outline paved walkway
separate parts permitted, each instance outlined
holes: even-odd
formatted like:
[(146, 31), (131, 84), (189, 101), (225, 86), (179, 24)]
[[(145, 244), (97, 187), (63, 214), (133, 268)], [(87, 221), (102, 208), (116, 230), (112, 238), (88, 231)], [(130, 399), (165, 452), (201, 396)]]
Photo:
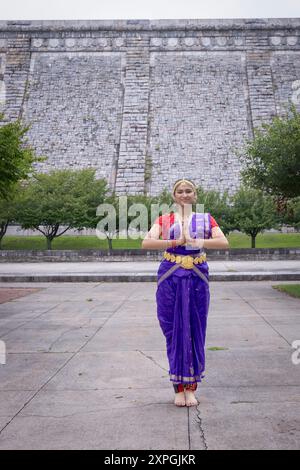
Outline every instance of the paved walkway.
[[(73, 262), (15, 263), (0, 263), (0, 282), (10, 281), (14, 282), (19, 281), (54, 282), (91, 281), (98, 282), (102, 281), (115, 282), (146, 281), (155, 282), (159, 262), (144, 261), (130, 262), (122, 261), (100, 262), (96, 261), (94, 262)], [(300, 260), (287, 260), (271, 261), (265, 260), (263, 261), (209, 261), (210, 277), (210, 281), (257, 280), (300, 280)]]
[[(0, 288), (17, 287), (17, 298), (0, 304), (0, 339), (6, 343), (7, 353), (6, 364), (0, 366), (0, 449), (159, 449), (174, 450), (217, 449), (298, 449), (300, 445), (300, 366), (292, 363), (292, 342), (300, 337), (300, 301), (273, 289), (274, 281), (246, 282), (211, 282), (211, 301), (207, 334), (207, 361), (206, 376), (196, 393), (200, 403), (198, 407), (178, 408), (173, 404), (173, 390), (169, 381), (164, 339), (156, 317), (155, 295), (156, 283), (23, 283), (25, 297), (20, 295), (20, 283), (1, 283)], [(39, 287), (38, 291), (29, 293), (26, 289)], [(208, 349), (214, 347), (225, 348), (221, 350)]]

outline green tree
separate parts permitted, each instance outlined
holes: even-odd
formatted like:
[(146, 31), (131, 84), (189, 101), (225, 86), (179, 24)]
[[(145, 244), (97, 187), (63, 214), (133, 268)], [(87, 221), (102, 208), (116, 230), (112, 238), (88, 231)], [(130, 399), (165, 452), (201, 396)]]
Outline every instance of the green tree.
[(295, 105), (290, 104), (285, 116), (281, 117), (274, 117), (271, 122), (262, 124), (261, 129), (254, 129), (254, 138), (247, 140), (243, 150), (237, 152), (241, 162), (245, 167), (241, 172), (243, 183), (280, 198), (293, 198), (300, 195), (300, 114), (296, 109)]
[[(158, 195), (152, 198), (153, 202), (162, 206), (162, 205), (166, 205), (170, 207), (175, 203), (174, 202), (172, 198), (171, 192), (166, 189), (168, 188), (164, 188)], [(159, 214), (162, 215), (162, 213)]]
[[(104, 206), (99, 207), (98, 211), (97, 229), (96, 233), (98, 237), (97, 231), (105, 235), (108, 243), (108, 251), (111, 252), (113, 248), (113, 239), (119, 232), (119, 199), (114, 192), (105, 198), (104, 202)], [(127, 220), (127, 214), (126, 216), (126, 222)]]
[(269, 195), (265, 195), (261, 190), (249, 189), (241, 186), (232, 198), (233, 206), (232, 212), (236, 228), (240, 231), (247, 234), (251, 237), (251, 247), (255, 249), (255, 241), (257, 234), (266, 229), (274, 228), (278, 227), (277, 222), (276, 211), (273, 198)]
[(0, 250), (2, 247), (2, 241), (7, 231), (8, 226), (15, 220), (16, 216), (16, 205), (21, 193), (21, 186), (19, 182), (11, 187), (9, 194), (7, 194), (5, 198), (0, 196)]
[[(149, 196), (141, 195), (129, 195), (128, 198), (128, 228), (135, 228), (139, 231), (145, 228), (149, 230), (152, 224), (161, 211), (160, 210), (160, 205), (162, 201), (158, 198)], [(168, 193), (162, 192), (166, 195)], [(152, 221), (152, 217), (155, 219)]]
[(222, 194), (217, 191), (212, 190), (206, 191), (200, 185), (197, 189), (197, 199), (198, 203), (204, 205), (204, 212), (209, 212), (215, 218), (225, 235), (235, 228), (235, 222), (232, 213), (232, 209), (230, 203), (230, 198), (227, 190)]
[[(47, 157), (36, 157), (33, 150), (28, 144), (25, 135), (30, 126), (24, 126), (20, 120), (15, 121), (7, 124), (2, 124), (0, 127), (0, 197), (8, 200), (10, 191), (13, 190), (13, 185), (20, 180), (29, 178), (34, 172), (32, 166), (33, 162), (44, 161)], [(0, 121), (4, 121), (4, 115), (0, 113)]]
[(294, 198), (287, 200), (285, 208), (286, 209), (278, 214), (278, 219), (281, 224), (286, 225), (293, 227), (298, 230), (300, 229), (300, 197), (296, 197), (298, 198)]
[[(90, 169), (76, 171), (68, 170), (57, 170), (47, 174), (38, 174), (28, 182), (23, 192), (22, 198), (18, 205), (16, 218), (23, 229), (34, 229), (39, 231), (46, 237), (47, 245), (47, 249), (51, 250), (51, 244), (53, 239), (62, 235), (72, 227), (79, 230), (89, 227), (95, 227), (97, 222), (96, 208), (104, 199), (106, 191), (106, 182), (94, 179), (95, 170)], [(59, 232), (61, 225), (67, 226)]]
[(170, 191), (165, 187), (159, 194), (155, 196), (149, 197), (149, 207), (148, 230), (151, 226), (158, 217), (164, 214), (174, 212), (175, 204)]

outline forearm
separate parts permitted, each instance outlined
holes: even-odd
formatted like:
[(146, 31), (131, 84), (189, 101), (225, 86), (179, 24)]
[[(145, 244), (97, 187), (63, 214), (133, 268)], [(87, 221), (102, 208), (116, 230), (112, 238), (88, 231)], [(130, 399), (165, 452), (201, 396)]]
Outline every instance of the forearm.
[(142, 246), (141, 244), (142, 249), (152, 249), (161, 250), (165, 249), (169, 247), (169, 240), (151, 239), (144, 239), (142, 242)]
[(227, 239), (222, 237), (223, 238), (219, 237), (221, 238), (217, 238), (205, 239), (204, 242), (203, 248), (212, 249), (227, 249), (229, 248), (229, 244)]

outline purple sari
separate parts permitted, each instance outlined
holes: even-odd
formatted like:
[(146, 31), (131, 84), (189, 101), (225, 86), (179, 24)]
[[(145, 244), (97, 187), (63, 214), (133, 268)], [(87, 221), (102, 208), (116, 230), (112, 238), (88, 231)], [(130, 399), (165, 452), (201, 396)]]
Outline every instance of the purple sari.
[[(186, 269), (173, 262), (163, 259), (160, 264), (157, 274), (157, 289), (156, 293), (157, 311), (157, 317), (166, 340), (167, 353), (169, 364), (169, 376), (173, 384), (188, 384), (200, 382), (204, 376), (205, 364), (205, 343), (207, 320), (210, 299), (209, 282), (209, 269), (206, 261), (200, 264), (195, 264), (193, 269)], [(209, 213), (194, 213), (190, 219), (189, 230), (191, 238), (211, 238), (211, 227)], [(204, 249), (193, 249), (183, 246), (179, 246), (175, 248), (167, 248), (167, 252), (179, 255), (202, 256)], [(181, 235), (181, 223), (176, 222), (170, 227), (168, 235), (163, 238), (178, 239)]]

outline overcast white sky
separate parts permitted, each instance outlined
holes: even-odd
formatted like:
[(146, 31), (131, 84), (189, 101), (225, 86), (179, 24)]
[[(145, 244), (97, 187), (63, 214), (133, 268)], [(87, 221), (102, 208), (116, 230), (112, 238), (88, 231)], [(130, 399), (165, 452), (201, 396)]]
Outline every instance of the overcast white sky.
[(29, 19), (34, 20), (77, 19), (164, 19), (227, 18), (287, 18), (300, 17), (300, 0), (0, 0), (0, 20)]

